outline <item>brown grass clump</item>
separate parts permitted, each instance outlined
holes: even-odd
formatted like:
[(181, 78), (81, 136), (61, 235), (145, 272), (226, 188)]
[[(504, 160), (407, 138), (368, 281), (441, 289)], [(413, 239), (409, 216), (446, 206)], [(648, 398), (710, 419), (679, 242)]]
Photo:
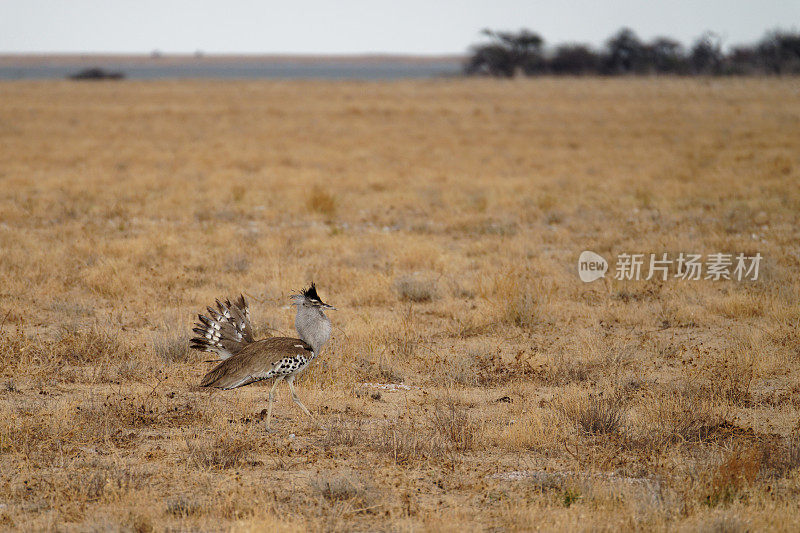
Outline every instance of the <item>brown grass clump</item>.
[(360, 420), (350, 421), (340, 416), (333, 418), (328, 421), (322, 441), (322, 445), (326, 447), (343, 446), (353, 448), (363, 444), (368, 437), (368, 430)]
[(331, 218), (336, 212), (337, 206), (335, 197), (320, 185), (314, 185), (307, 200), (307, 207), (312, 212), (321, 214)]
[(532, 408), (499, 427), (485, 427), (483, 433), (491, 441), (502, 448), (516, 450), (532, 450), (540, 452), (552, 452), (563, 448), (561, 439), (569, 430), (555, 412), (539, 408)]
[(390, 420), (374, 428), (358, 422), (347, 422), (338, 416), (327, 428), (321, 442), (326, 446), (344, 446), (349, 447), (366, 446), (390, 458), (395, 464), (407, 466), (422, 461), (454, 461), (459, 453), (468, 452), (474, 449), (480, 429), (464, 407), (451, 397), (435, 404), (427, 419), (409, 418)]
[(763, 459), (763, 452), (756, 447), (734, 449), (725, 456), (721, 462), (700, 475), (701, 482), (700, 497), (704, 504), (712, 507), (723, 504), (729, 504), (741, 496), (743, 491), (753, 483), (761, 470)]
[(409, 466), (428, 459), (441, 459), (443, 455), (447, 454), (447, 448), (442, 444), (446, 441), (442, 438), (433, 438), (423, 423), (412, 419), (407, 421), (403, 420), (394, 420), (385, 425), (381, 429), (370, 435), (370, 445), (377, 451), (391, 459), (393, 463), (403, 466)]

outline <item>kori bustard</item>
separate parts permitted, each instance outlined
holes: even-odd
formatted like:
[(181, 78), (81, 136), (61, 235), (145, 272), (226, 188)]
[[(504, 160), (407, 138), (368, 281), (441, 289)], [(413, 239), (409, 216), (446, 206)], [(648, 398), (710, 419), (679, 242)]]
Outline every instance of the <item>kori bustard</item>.
[(319, 354), (331, 335), (331, 322), (322, 310), (336, 308), (322, 302), (312, 281), (310, 287), (291, 297), (296, 308), (295, 325), (299, 338), (281, 337), (271, 337), (257, 341), (253, 339), (248, 306), (243, 295), (231, 302), (216, 301), (217, 309), (208, 307), (209, 316), (198, 315), (199, 321), (193, 331), (199, 335), (191, 340), (191, 348), (218, 354), (222, 361), (203, 378), (200, 386), (233, 389), (268, 379), (275, 379), (269, 393), (269, 403), (265, 426), (269, 432), (275, 390), (280, 382), (285, 379), (290, 389), (293, 400), (312, 420), (317, 421), (298, 397), (293, 383), (296, 376), (304, 370)]

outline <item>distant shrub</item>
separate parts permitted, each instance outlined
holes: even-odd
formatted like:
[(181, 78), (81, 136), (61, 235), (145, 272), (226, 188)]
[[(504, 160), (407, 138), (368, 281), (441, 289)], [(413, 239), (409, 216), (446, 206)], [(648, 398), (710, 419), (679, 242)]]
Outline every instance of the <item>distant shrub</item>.
[(124, 73), (117, 71), (108, 71), (101, 68), (93, 67), (95, 68), (88, 68), (80, 71), (74, 74), (69, 75), (68, 79), (80, 81), (115, 80), (120, 80), (125, 78)]

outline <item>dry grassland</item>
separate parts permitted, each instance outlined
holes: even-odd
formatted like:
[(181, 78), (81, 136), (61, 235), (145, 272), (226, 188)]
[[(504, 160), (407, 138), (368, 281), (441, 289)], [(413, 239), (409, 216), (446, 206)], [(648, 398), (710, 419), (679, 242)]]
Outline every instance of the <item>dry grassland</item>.
[[(0, 83), (0, 396), (0, 527), (26, 530), (495, 530), (797, 530), (800, 526), (800, 156), (800, 94), (796, 80), (543, 79), (505, 82), (483, 80), (380, 83), (292, 82)], [(218, 297), (248, 294), (259, 335), (294, 333), (288, 294), (314, 279), (324, 300), (336, 305), (334, 338), (298, 386), (304, 401), (326, 425), (315, 430), (280, 387), (273, 435), (262, 430), (267, 389), (259, 385), (222, 393), (195, 386), (210, 365), (186, 348), (194, 315)], [(758, 281), (579, 281), (576, 257), (587, 248), (612, 259), (622, 252), (762, 253)], [(363, 383), (393, 383), (409, 386), (390, 392)]]

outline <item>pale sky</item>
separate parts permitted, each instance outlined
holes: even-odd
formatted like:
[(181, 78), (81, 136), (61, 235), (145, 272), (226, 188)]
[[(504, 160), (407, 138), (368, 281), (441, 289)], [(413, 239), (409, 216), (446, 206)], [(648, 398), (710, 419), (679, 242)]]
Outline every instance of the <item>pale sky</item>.
[(513, 30), (526, 27), (541, 34), (549, 45), (579, 41), (598, 46), (622, 26), (629, 26), (645, 41), (659, 35), (672, 36), (687, 45), (708, 29), (721, 36), (725, 45), (755, 42), (767, 30), (777, 28), (796, 30), (800, 27), (800, 0), (680, 0), (658, 1), (636, 0), (466, 0), (462, 1), (408, 0), (403, 1), (309, 0), (294, 2), (274, 2), (259, 0), (0, 0), (0, 53), (48, 53), (147, 53), (156, 50), (166, 53), (262, 53), (317, 54), (376, 53), (439, 54), (464, 53), (470, 44), (480, 40), (481, 28)]

